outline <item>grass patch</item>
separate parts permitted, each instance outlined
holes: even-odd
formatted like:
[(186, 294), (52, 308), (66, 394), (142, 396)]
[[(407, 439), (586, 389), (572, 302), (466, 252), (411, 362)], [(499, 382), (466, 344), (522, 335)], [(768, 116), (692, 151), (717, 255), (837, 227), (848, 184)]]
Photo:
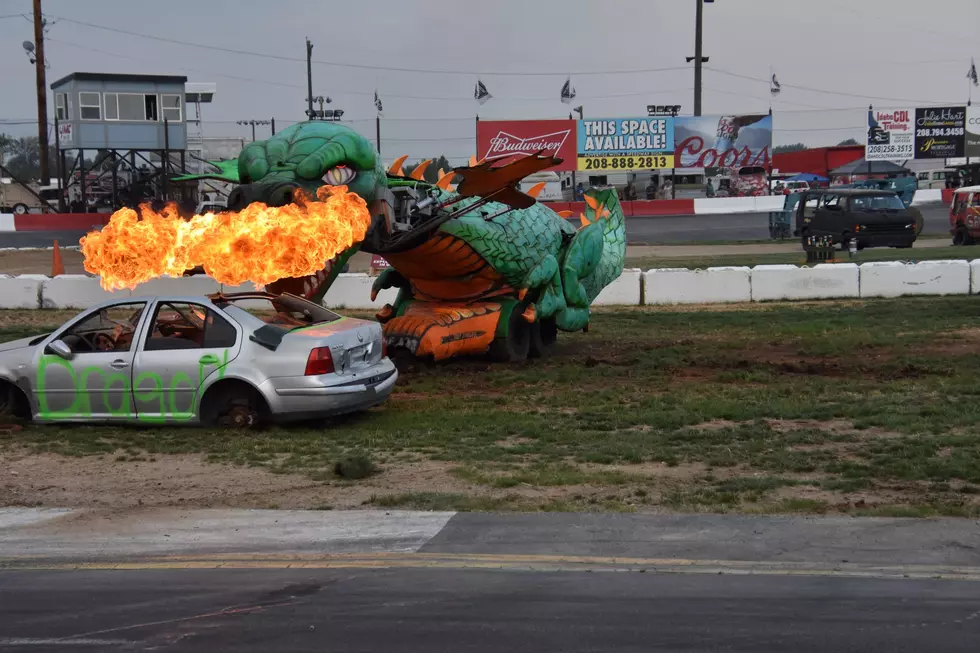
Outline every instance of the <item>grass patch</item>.
[[(649, 307), (595, 311), (589, 334), (561, 334), (554, 357), (520, 364), (493, 364), (480, 360), (400, 363), (401, 378), (391, 399), (381, 407), (325, 423), (244, 433), (202, 428), (103, 426), (37, 426), (0, 440), (0, 445), (72, 456), (102, 455), (128, 461), (175, 453), (203, 453), (215, 461), (301, 474), (323, 481), (357, 478), (380, 463), (389, 471), (411, 461), (443, 461), (451, 472), (437, 492), (407, 492), (407, 488), (385, 485), (386, 473), (377, 474), (372, 505), (455, 510), (632, 510), (655, 509), (728, 511), (888, 513), (972, 515), (980, 503), (980, 337), (978, 297), (967, 296), (686, 308)], [(9, 311), (0, 317), (3, 339), (41, 323), (22, 324)]]
[(353, 480), (363, 479), (378, 473), (378, 468), (367, 454), (356, 454), (346, 456), (334, 464), (334, 474), (339, 477), (346, 479)]

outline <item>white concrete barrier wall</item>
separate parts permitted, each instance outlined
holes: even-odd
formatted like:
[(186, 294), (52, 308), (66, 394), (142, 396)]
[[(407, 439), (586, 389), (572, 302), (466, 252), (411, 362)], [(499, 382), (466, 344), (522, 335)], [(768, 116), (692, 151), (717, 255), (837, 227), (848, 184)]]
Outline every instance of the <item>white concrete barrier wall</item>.
[(751, 300), (751, 288), (750, 267), (720, 267), (701, 270), (694, 270), (683, 268), (668, 268), (647, 270), (643, 278), (645, 303), (649, 305), (668, 304), (681, 304), (747, 302)]
[(915, 191), (913, 198), (912, 204), (915, 205), (927, 203), (940, 202), (942, 201), (942, 189), (921, 189)]
[(15, 231), (15, 225), (14, 218), (13, 214), (9, 213), (0, 213), (0, 232), (11, 232)]
[(39, 305), (39, 295), (42, 283), (47, 278), (42, 275), (25, 275), (14, 277), (7, 275), (0, 275), (0, 308), (7, 309), (36, 309)]
[(121, 290), (109, 292), (102, 289), (98, 278), (79, 274), (68, 274), (46, 279), (42, 282), (42, 308), (59, 309), (82, 309), (91, 307), (112, 299), (131, 296), (130, 290)]
[(694, 210), (695, 214), (717, 214), (751, 212), (754, 210), (754, 203), (752, 198), (732, 197), (734, 198), (694, 198)]
[(379, 309), (387, 303), (394, 303), (397, 297), (398, 289), (392, 288), (380, 292), (376, 300), (371, 302), (371, 288), (376, 278), (363, 273), (341, 273), (337, 278), (326, 293), (323, 303), (326, 307), (341, 308), (368, 309)]
[(694, 198), (694, 214), (729, 214), (763, 212), (782, 210), (785, 196), (779, 195), (771, 196), (734, 197), (718, 198)]
[(946, 261), (926, 261), (913, 264), (906, 264), (898, 262), (871, 262), (860, 265), (860, 297), (896, 297), (906, 295), (928, 295), (969, 294), (971, 281), (971, 264), (964, 260), (950, 260)]
[[(894, 297), (907, 295), (980, 294), (980, 263), (980, 259), (969, 262), (964, 260), (928, 261), (912, 264), (888, 262), (824, 264), (809, 268), (786, 265), (764, 265), (754, 267), (724, 267), (693, 270), (684, 268), (628, 269), (596, 297), (594, 305), (686, 304), (858, 297)], [(140, 285), (135, 290), (103, 291), (97, 278), (84, 275), (63, 275), (53, 278), (42, 275), (0, 276), (0, 309), (44, 308), (57, 309), (86, 309), (111, 299), (154, 295), (201, 296), (221, 290), (225, 292), (250, 292), (258, 289), (250, 283), (235, 287), (223, 285), (206, 276), (157, 279)], [(339, 275), (325, 297), (324, 304), (332, 308), (377, 309), (396, 300), (397, 289), (384, 290), (373, 303), (369, 294), (375, 277), (358, 273)]]
[(632, 269), (625, 269), (619, 277), (601, 291), (592, 304), (597, 306), (608, 305), (624, 305), (635, 306), (640, 304), (641, 296), (642, 271), (637, 268)]
[(775, 195), (771, 196), (761, 196), (752, 198), (756, 200), (756, 210), (762, 212), (782, 210), (784, 205), (785, 196), (779, 195)]
[(753, 267), (751, 275), (752, 301), (780, 300), (792, 300), (855, 297), (859, 297), (859, 270), (857, 265), (852, 263), (820, 264), (810, 268), (791, 265), (764, 265)]
[(980, 259), (970, 261), (971, 291), (972, 294), (980, 294)]

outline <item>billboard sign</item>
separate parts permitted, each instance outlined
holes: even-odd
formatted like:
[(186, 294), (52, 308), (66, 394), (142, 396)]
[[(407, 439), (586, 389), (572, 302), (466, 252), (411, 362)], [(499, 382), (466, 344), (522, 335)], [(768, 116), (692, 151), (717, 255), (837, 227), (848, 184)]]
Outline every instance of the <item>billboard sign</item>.
[(644, 117), (638, 118), (591, 119), (577, 121), (577, 148), (578, 170), (627, 171), (666, 168), (673, 166), (670, 154), (673, 148), (673, 117)]
[(886, 160), (906, 160), (914, 158), (915, 152), (915, 139), (914, 110), (905, 108), (897, 109), (891, 108), (868, 110), (868, 127), (865, 159), (869, 161)]
[(944, 107), (916, 108), (915, 113), (915, 159), (940, 159), (960, 157), (964, 156), (966, 136), (966, 106)]
[(477, 158), (487, 160), (497, 166), (512, 162), (522, 156), (527, 156), (539, 153), (546, 156), (554, 156), (563, 160), (561, 164), (546, 169), (554, 171), (571, 171), (576, 169), (575, 129), (576, 125), (574, 120), (481, 121), (477, 125)]
[(966, 121), (965, 148), (964, 155), (967, 157), (980, 157), (980, 106), (974, 106), (967, 107)]
[(58, 140), (60, 148), (71, 148), (73, 144), (73, 125), (70, 123), (59, 123), (58, 128)]
[(679, 117), (674, 119), (675, 158), (674, 167), (685, 168), (762, 166), (768, 169), (771, 163), (770, 154), (772, 139), (772, 116), (768, 114), (731, 116), (701, 116)]

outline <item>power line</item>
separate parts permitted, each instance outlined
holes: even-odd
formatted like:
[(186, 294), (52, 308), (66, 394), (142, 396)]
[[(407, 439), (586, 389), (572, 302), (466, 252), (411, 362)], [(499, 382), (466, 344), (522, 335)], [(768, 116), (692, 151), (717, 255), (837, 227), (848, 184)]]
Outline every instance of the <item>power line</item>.
[[(572, 71), (566, 70), (544, 71), (522, 71), (506, 72), (483, 70), (427, 69), (317, 60), (312, 60), (315, 64), (359, 69), (430, 74), (448, 74), (498, 76), (553, 76), (576, 75), (581, 76), (592, 75), (635, 74), (687, 70), (687, 66), (679, 66), (660, 68), (593, 71)], [(184, 46), (219, 51), (232, 54), (295, 62), (305, 62), (304, 58), (250, 51), (179, 40), (104, 26), (56, 15), (59, 20), (86, 27)]]
[[(898, 98), (851, 93), (840, 91), (836, 91), (781, 82), (782, 88), (793, 88), (806, 91), (866, 99), (871, 99), (916, 104), (927, 103), (937, 105), (943, 104), (933, 101), (914, 100), (905, 98)], [(765, 78), (760, 78), (724, 70), (704, 65), (704, 69), (721, 74), (760, 83), (770, 84), (770, 80)]]
[[(181, 70), (197, 72), (215, 76), (261, 84), (271, 85), (289, 88), (304, 89), (303, 85), (242, 76), (205, 69), (186, 67), (180, 67)], [(602, 95), (580, 95), (580, 99), (591, 100), (626, 97), (636, 97), (690, 91), (691, 87), (683, 88), (652, 91), (643, 91)], [(473, 102), (472, 96), (468, 93), (463, 96), (428, 96), (382, 92), (380, 95), (385, 98)], [(72, 47), (115, 57), (123, 56), (133, 58), (130, 54), (109, 51), (56, 38), (49, 37), (48, 40)], [(514, 101), (551, 101), (555, 99), (554, 95), (530, 97), (497, 95), (501, 100)], [(367, 96), (373, 96), (374, 91), (358, 91), (343, 89), (336, 89), (334, 93)], [(151, 61), (145, 58), (139, 59), (143, 61)]]

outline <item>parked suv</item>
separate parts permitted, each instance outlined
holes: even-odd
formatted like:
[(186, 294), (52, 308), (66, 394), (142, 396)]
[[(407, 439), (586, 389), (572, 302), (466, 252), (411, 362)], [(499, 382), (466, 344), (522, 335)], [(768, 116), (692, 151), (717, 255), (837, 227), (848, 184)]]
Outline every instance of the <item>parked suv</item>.
[(805, 246), (808, 238), (812, 236), (830, 236), (835, 244), (839, 243), (842, 249), (846, 249), (850, 240), (855, 238), (859, 249), (870, 247), (911, 247), (917, 236), (916, 220), (895, 192), (873, 189), (829, 189), (803, 192), (797, 206), (794, 235), (799, 236)]

